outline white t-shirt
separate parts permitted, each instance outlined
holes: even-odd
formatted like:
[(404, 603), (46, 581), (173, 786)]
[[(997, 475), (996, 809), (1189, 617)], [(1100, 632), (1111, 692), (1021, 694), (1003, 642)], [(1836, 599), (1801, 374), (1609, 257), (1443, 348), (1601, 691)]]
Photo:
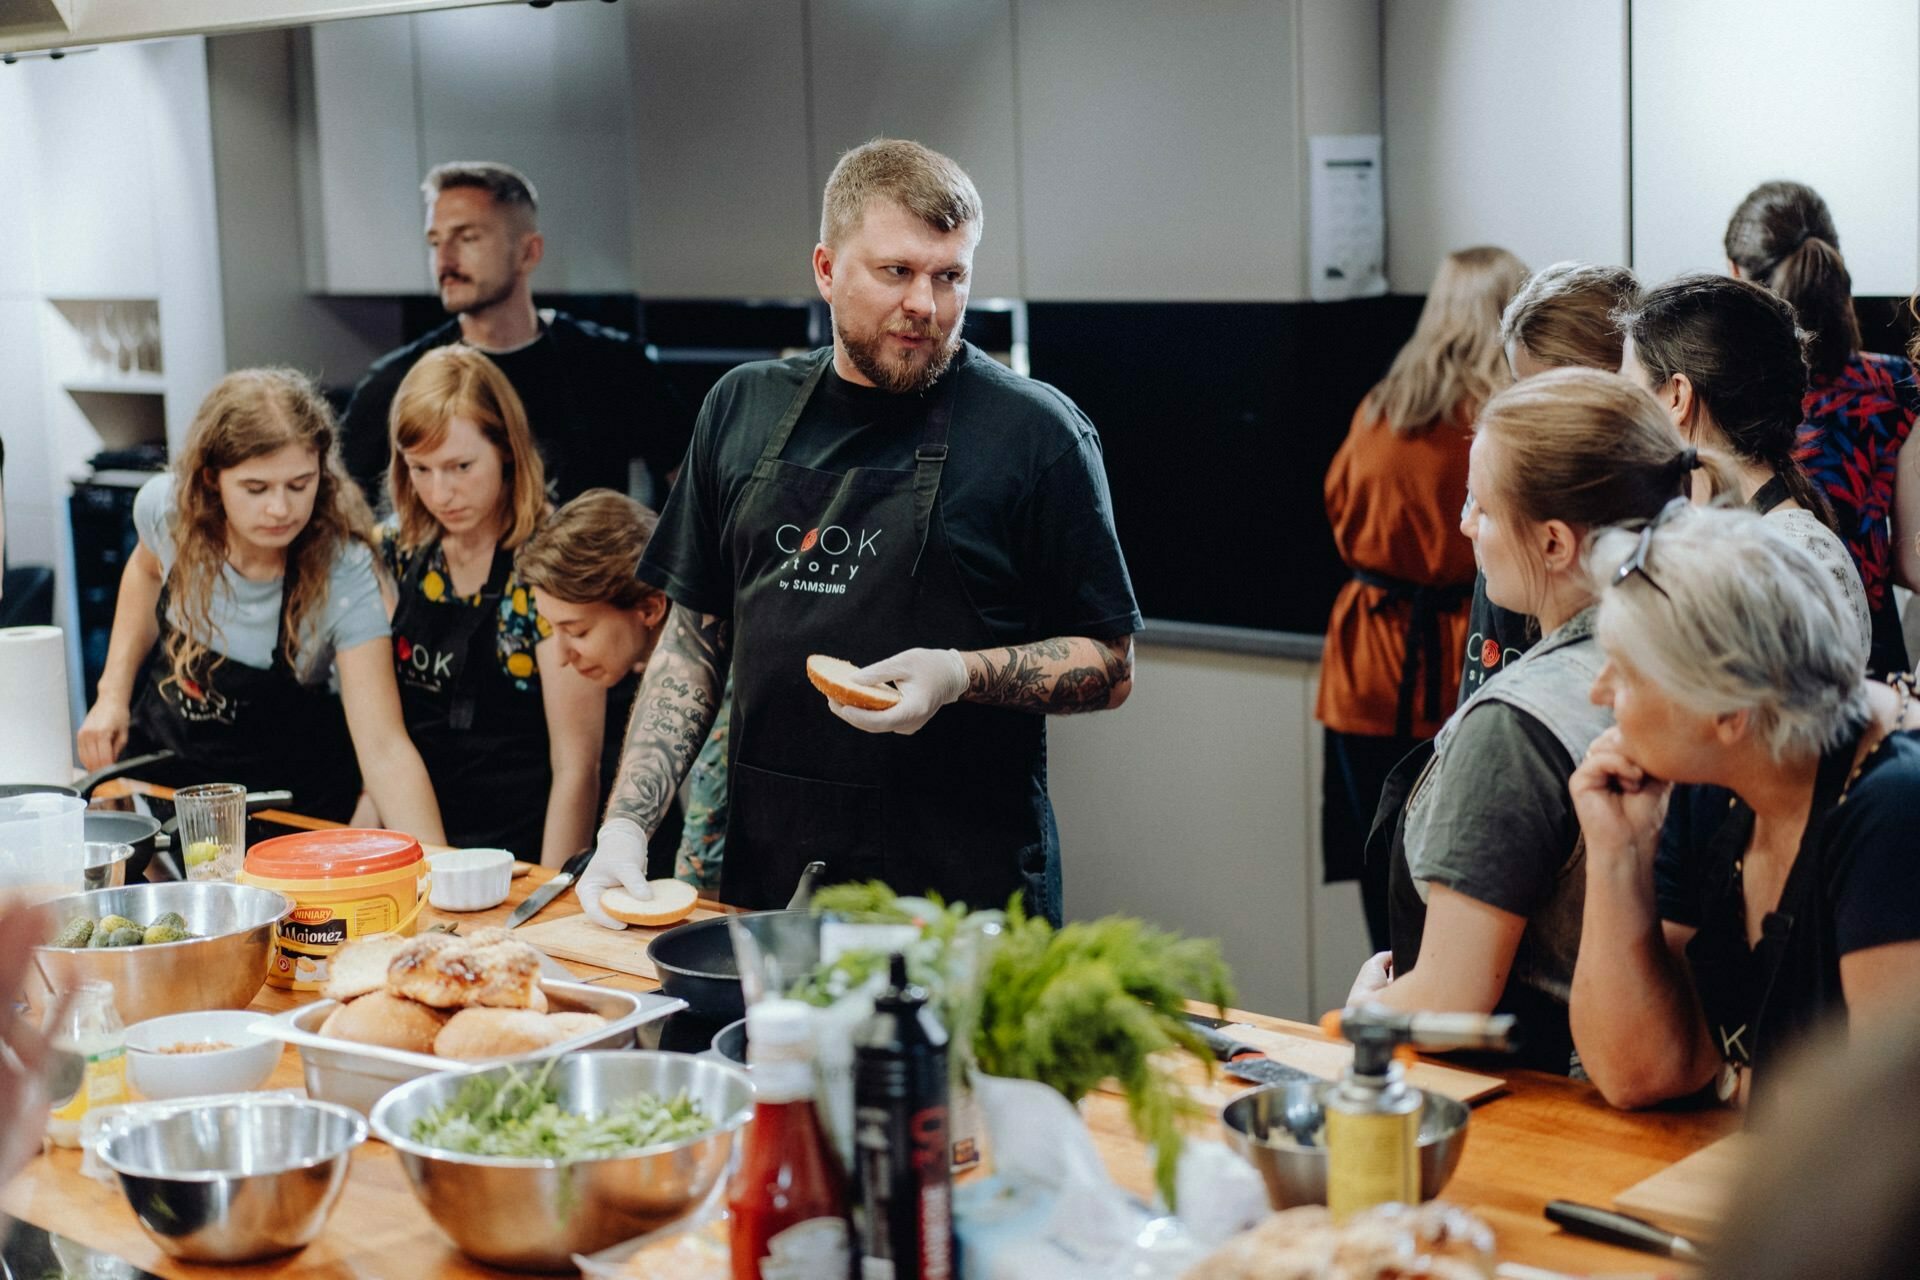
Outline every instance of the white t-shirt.
[(1774, 510), (1765, 517), (1773, 528), (1788, 535), (1831, 573), (1840, 584), (1848, 599), (1858, 629), (1870, 652), (1872, 647), (1872, 624), (1867, 599), (1858, 569), (1844, 542), (1809, 511), (1795, 507)]
[[(371, 551), (360, 543), (349, 543), (332, 564), (326, 602), (315, 634), (302, 636), (302, 682), (320, 684), (331, 674), (334, 655), (391, 632), (378, 587)], [(242, 576), (228, 563), (212, 596), (210, 614), (213, 632), (208, 645), (231, 661), (262, 669), (271, 668), (282, 603), (282, 579), (255, 581)], [(174, 511), (174, 481), (171, 474), (161, 474), (145, 483), (135, 498), (133, 517), (139, 539), (159, 560), (164, 571), (170, 572), (176, 556), (169, 525)]]

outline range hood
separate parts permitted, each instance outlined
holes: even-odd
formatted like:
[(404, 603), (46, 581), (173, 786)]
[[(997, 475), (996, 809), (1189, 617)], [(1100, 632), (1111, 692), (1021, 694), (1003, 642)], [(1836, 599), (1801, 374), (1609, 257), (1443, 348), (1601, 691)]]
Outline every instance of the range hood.
[(112, 42), (305, 25), (321, 21), (510, 2), (506, 0), (0, 0), (0, 53), (70, 48)]

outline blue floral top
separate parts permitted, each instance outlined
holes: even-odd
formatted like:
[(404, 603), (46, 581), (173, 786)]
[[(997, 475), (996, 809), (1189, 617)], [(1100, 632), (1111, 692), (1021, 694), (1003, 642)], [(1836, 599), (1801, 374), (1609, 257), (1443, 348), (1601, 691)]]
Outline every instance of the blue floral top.
[[(533, 691), (539, 688), (535, 651), (537, 644), (552, 635), (552, 625), (537, 612), (529, 592), (516, 574), (511, 576), (497, 607), (495, 653), (501, 667), (520, 691)], [(408, 554), (401, 549), (395, 526), (384, 523), (376, 529), (381, 561), (397, 589), (405, 589), (406, 577), (420, 555), (429, 557), (419, 580), (418, 592), (433, 604), (463, 603), (473, 607), (481, 603), (479, 593), (463, 597), (452, 595), (451, 578), (441, 546), (437, 540)], [(396, 653), (403, 662), (408, 654)]]
[(1908, 360), (1895, 356), (1862, 352), (1852, 356), (1840, 374), (1832, 377), (1814, 376), (1804, 397), (1799, 459), (1833, 505), (1839, 533), (1858, 566), (1870, 609), (1875, 614), (1892, 607), (1890, 589), (1892, 556), (1889, 527), (1894, 498), (1898, 453), (1913, 427), (1920, 404), (1920, 392)]

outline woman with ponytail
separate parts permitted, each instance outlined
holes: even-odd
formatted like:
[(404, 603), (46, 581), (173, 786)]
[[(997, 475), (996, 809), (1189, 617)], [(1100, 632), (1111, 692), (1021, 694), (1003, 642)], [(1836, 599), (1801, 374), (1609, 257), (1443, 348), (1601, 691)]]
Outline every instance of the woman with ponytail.
[(1617, 317), (1624, 337), (1621, 373), (1653, 392), (1689, 444), (1729, 452), (1740, 472), (1739, 498), (1803, 547), (1834, 576), (1847, 604), (1833, 622), (1870, 646), (1872, 624), (1859, 570), (1835, 530), (1833, 513), (1822, 492), (1795, 457), (1807, 376), (1805, 333), (1796, 327), (1793, 309), (1783, 299), (1748, 281), (1716, 275), (1691, 273), (1647, 290)]
[(1430, 751), (1417, 752), (1397, 766), (1382, 795), (1379, 853), (1391, 868), (1392, 949), (1368, 961), (1349, 996), (1407, 1010), (1510, 1011), (1526, 1020), (1526, 1065), (1566, 1073), (1571, 1067), (1567, 1004), (1579, 942), (1582, 888), (1580, 833), (1567, 786), (1575, 766), (1612, 718), (1588, 696), (1604, 660), (1593, 637), (1595, 595), (1582, 563), (1588, 539), (1609, 525), (1646, 523), (1686, 495), (1699, 468), (1718, 492), (1738, 482), (1730, 464), (1689, 447), (1648, 393), (1614, 373), (1569, 367), (1532, 377), (1492, 397), (1480, 415), (1470, 453), (1468, 503), (1461, 519), (1494, 603), (1537, 619), (1543, 636), (1528, 652), (1494, 676), (1443, 725)]
[[(1845, 607), (1835, 577), (1775, 520), (1741, 511), (1682, 509), (1648, 527), (1603, 532), (1588, 558), (1593, 583), (1602, 590), (1596, 632), (1606, 663), (1591, 696), (1611, 709), (1614, 726), (1594, 740), (1571, 784), (1585, 846), (1583, 929), (1571, 1000), (1571, 1024), (1582, 1065), (1610, 1103), (1632, 1108), (1695, 1093), (1718, 1078), (1723, 1099), (1742, 1095), (1749, 1067), (1762, 1088), (1783, 1051), (1829, 1021), (1865, 1029), (1908, 1011), (1920, 973), (1920, 864), (1913, 856), (1912, 822), (1920, 802), (1920, 716), (1907, 690), (1864, 680), (1865, 640), (1833, 630), (1831, 617)], [(1719, 788), (1732, 799), (1678, 840), (1661, 827), (1677, 784)]]
[[(1828, 206), (1815, 190), (1796, 182), (1769, 182), (1755, 188), (1733, 213), (1723, 243), (1732, 274), (1769, 289), (1790, 304), (1808, 338), (1809, 383), (1803, 399), (1798, 458), (1834, 508), (1836, 528), (1858, 568), (1874, 628), (1869, 670), (1878, 674), (1906, 670), (1909, 663), (1890, 586), (1900, 567), (1893, 547), (1912, 548), (1920, 514), (1920, 474), (1903, 481), (1898, 457), (1920, 410), (1920, 392), (1907, 359), (1863, 351), (1852, 299), (1852, 283)], [(1889, 519), (1897, 536), (1889, 540)]]

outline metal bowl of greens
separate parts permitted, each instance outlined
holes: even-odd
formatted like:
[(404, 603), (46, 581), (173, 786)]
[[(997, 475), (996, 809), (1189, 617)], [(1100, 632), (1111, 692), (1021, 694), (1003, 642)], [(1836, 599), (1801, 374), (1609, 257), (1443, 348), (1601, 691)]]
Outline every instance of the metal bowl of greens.
[(415, 1193), (437, 1224), (463, 1253), (485, 1264), (517, 1270), (572, 1271), (571, 1255), (592, 1253), (659, 1227), (698, 1205), (721, 1177), (730, 1159), (735, 1135), (751, 1118), (753, 1088), (744, 1071), (685, 1053), (630, 1051), (579, 1053), (542, 1062), (428, 1076), (391, 1090), (369, 1117), (373, 1134), (398, 1152)]

